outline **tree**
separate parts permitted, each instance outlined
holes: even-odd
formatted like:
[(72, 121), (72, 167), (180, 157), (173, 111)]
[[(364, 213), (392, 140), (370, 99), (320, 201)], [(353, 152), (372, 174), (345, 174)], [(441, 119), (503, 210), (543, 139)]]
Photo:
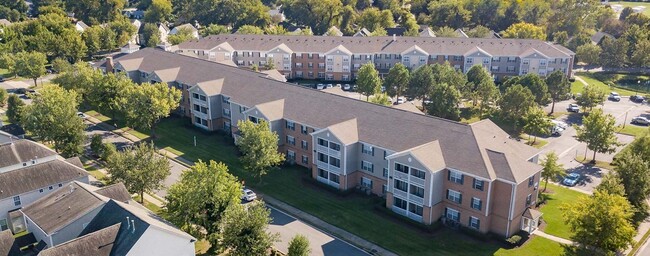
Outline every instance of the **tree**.
[(636, 223), (642, 222), (648, 215), (648, 207), (646, 200), (650, 194), (650, 163), (646, 162), (637, 152), (628, 151), (624, 156), (617, 159), (617, 165), (614, 167), (616, 174), (624, 188), (625, 196), (636, 210), (633, 218)]
[(596, 188), (597, 191), (614, 195), (625, 196), (625, 189), (620, 178), (615, 174), (617, 173), (608, 173), (602, 176), (601, 182)]
[(278, 234), (266, 232), (268, 225), (271, 220), (270, 213), (270, 209), (267, 208), (262, 201), (258, 201), (247, 207), (240, 204), (231, 205), (224, 213), (222, 226), (223, 232), (223, 238), (218, 245), (228, 251), (228, 255), (237, 256), (263, 256), (268, 255), (268, 250), (278, 238)]
[(553, 41), (558, 44), (566, 46), (566, 42), (567, 43), (569, 39), (568, 35), (566, 31), (560, 31), (553, 33)]
[(369, 62), (363, 65), (362, 65), (358, 72), (357, 79), (358, 90), (361, 94), (366, 96), (366, 100), (368, 100), (369, 96), (376, 94), (380, 92), (381, 82), (378, 72), (375, 68), (373, 62)]
[(650, 66), (650, 40), (645, 39), (639, 42), (635, 47), (635, 49), (630, 59), (631, 63), (634, 67), (646, 67)]
[(453, 28), (461, 28), (466, 26), (470, 21), (472, 15), (471, 12), (464, 8), (464, 4), (460, 1), (431, 1), (428, 6), (428, 10), (432, 15), (429, 16), (430, 21), (430, 25), (434, 27), (438, 27), (449, 26)]
[(600, 55), (600, 63), (605, 67), (624, 67), (627, 61), (627, 54), (629, 43), (622, 37), (618, 39), (612, 39), (606, 36), (601, 42), (602, 51)]
[(434, 32), (437, 38), (438, 37), (447, 37), (452, 38), (459, 37), (459, 35), (453, 28), (446, 26), (442, 26), (444, 27), (440, 27), (436, 30)]
[(155, 24), (149, 23), (145, 23), (143, 29), (143, 41), (147, 48), (148, 47), (156, 47), (161, 42), (160, 33), (157, 26)]
[(181, 27), (183, 28), (178, 29), (177, 33), (172, 35), (169, 35), (167, 39), (169, 43), (175, 45), (194, 39), (194, 37), (193, 33), (191, 29), (186, 27)]
[(466, 34), (471, 38), (486, 38), (490, 37), (492, 32), (491, 31), (490, 29), (484, 26), (479, 25), (466, 32)]
[(99, 156), (102, 155), (102, 150), (104, 147), (104, 145), (102, 139), (102, 135), (100, 134), (95, 134), (91, 136), (90, 137), (90, 148), (92, 152), (95, 156)]
[(76, 14), (76, 18), (83, 20), (90, 24), (99, 24), (111, 21), (118, 17), (121, 15), (120, 10), (124, 9), (126, 4), (125, 0), (102, 1), (98, 2), (93, 0), (63, 0), (67, 12), (71, 12)]
[(605, 92), (599, 89), (594, 86), (585, 86), (581, 95), (576, 98), (576, 104), (580, 106), (586, 111), (590, 111), (596, 106), (603, 103), (605, 99)]
[(45, 65), (47, 61), (45, 54), (38, 52), (21, 52), (16, 55), (16, 59), (15, 63), (16, 73), (20, 76), (27, 77), (33, 79), (35, 88), (37, 85), (37, 79), (42, 76), (46, 73)]
[(264, 34), (264, 30), (258, 27), (249, 25), (246, 25), (242, 26), (234, 33), (239, 34), (253, 34), (260, 35)]
[(439, 117), (456, 121), (460, 120), (460, 111), (459, 106), (461, 98), (460, 93), (456, 87), (452, 86), (447, 83), (438, 83), (433, 86), (431, 93), (428, 97), (431, 99), (435, 99), (430, 103), (425, 105), (428, 114)]
[(160, 119), (166, 117), (179, 106), (182, 92), (174, 87), (169, 87), (167, 84), (159, 83), (152, 84), (148, 83), (143, 83), (139, 85), (132, 84), (125, 89), (126, 93), (126, 103), (124, 109), (126, 120), (129, 126), (146, 130), (151, 129), (151, 134), (155, 139), (155, 129), (157, 124)]
[(206, 37), (210, 35), (213, 35), (226, 34), (230, 33), (230, 29), (228, 27), (220, 25), (214, 24), (210, 24), (199, 31), (202, 37)]
[(579, 61), (588, 64), (595, 65), (593, 64), (598, 64), (599, 62), (600, 55), (602, 51), (600, 47), (601, 46), (590, 44), (585, 44), (577, 47), (576, 55)]
[(550, 98), (550, 94), (548, 92), (548, 88), (543, 78), (537, 74), (530, 73), (520, 77), (518, 83), (527, 88), (530, 89), (531, 93), (535, 96), (535, 103), (541, 106), (544, 106), (551, 102)]
[(270, 130), (270, 126), (265, 120), (261, 120), (257, 125), (249, 120), (245, 121), (240, 120), (238, 123), (239, 131), (241, 132), (241, 136), (236, 143), (243, 155), (239, 157), (245, 168), (255, 176), (259, 178), (259, 182), (261, 183), (263, 175), (267, 173), (270, 167), (276, 166), (285, 160), (284, 154), (278, 152), (278, 135)]
[(103, 113), (110, 113), (113, 120), (115, 120), (118, 112), (126, 113), (126, 111), (130, 109), (127, 106), (126, 100), (128, 96), (127, 89), (137, 85), (123, 73), (108, 73), (105, 75), (100, 77), (100, 79), (94, 81), (91, 87), (87, 91), (86, 98), (88, 103), (97, 110)]
[(508, 38), (527, 39), (531, 39), (546, 40), (546, 34), (543, 27), (537, 26), (536, 25), (524, 22), (520, 22), (512, 25), (506, 29), (503, 33), (503, 37)]
[(2, 68), (7, 69), (8, 73), (12, 74), (15, 76), (17, 75), (16, 70), (16, 57), (14, 54), (8, 53), (3, 53), (1, 54), (0, 55), (0, 68)]
[[(166, 197), (165, 210), (165, 214), (166, 218), (184, 231), (199, 239), (205, 239), (213, 245), (219, 244), (221, 230), (220, 225), (223, 215), (227, 208), (240, 203), (240, 198), (242, 191), (242, 186), (235, 176), (229, 173), (228, 168), (225, 164), (212, 161), (208, 163), (200, 161), (188, 170), (182, 173), (179, 181), (171, 186)], [(211, 248), (216, 249), (216, 245)]]
[(122, 152), (116, 153), (107, 160), (107, 170), (110, 175), (109, 181), (112, 183), (123, 182), (129, 192), (136, 193), (140, 196), (140, 203), (144, 203), (144, 193), (151, 193), (164, 187), (163, 181), (171, 174), (169, 162), (166, 158), (158, 154), (153, 143), (141, 143), (133, 147), (128, 148)]
[(560, 176), (564, 176), (565, 171), (562, 165), (558, 163), (558, 157), (554, 151), (550, 151), (546, 156), (546, 158), (541, 164), (543, 168), (541, 175), (545, 182), (544, 191), (546, 191), (549, 179), (555, 179)]
[(105, 161), (106, 161), (111, 158), (111, 157), (117, 153), (117, 151), (116, 147), (113, 143), (107, 142), (108, 143), (103, 143), (101, 150), (101, 155), (98, 156)]
[(6, 115), (8, 119), (9, 122), (22, 125), (22, 114), (25, 103), (15, 94), (10, 94), (7, 101), (8, 102), (7, 107)]
[(269, 35), (286, 35), (290, 33), (283, 27), (284, 26), (279, 25), (275, 25), (265, 29), (265, 33)]
[(306, 256), (310, 255), (311, 252), (309, 240), (304, 236), (299, 234), (295, 236), (294, 236), (290, 242), (289, 243), (287, 256)]
[(6, 90), (2, 89), (0, 89), (0, 107), (4, 107), (7, 102), (8, 94), (8, 92)]
[(501, 114), (507, 119), (513, 121), (513, 128), (516, 130), (520, 118), (524, 116), (528, 113), (531, 108), (535, 107), (534, 96), (530, 90), (531, 89), (526, 88), (519, 84), (517, 84), (508, 88), (507, 88), (505, 92), (501, 98), (499, 102), (499, 106), (501, 110)]
[(73, 65), (70, 70), (62, 72), (51, 81), (67, 90), (72, 90), (76, 91), (79, 98), (78, 99), (82, 104), (86, 105), (93, 102), (87, 97), (90, 90), (94, 89), (95, 84), (103, 79), (102, 71), (94, 69), (87, 63), (83, 62), (80, 62)]
[[(344, 9), (342, 2), (339, 0), (285, 0), (282, 6), (286, 18), (294, 22), (298, 25), (308, 26), (311, 27), (315, 34), (324, 34), (331, 27), (337, 25), (339, 20), (342, 16)], [(343, 17), (344, 21), (341, 22), (341, 24), (347, 23), (350, 27), (353, 15), (348, 15)], [(345, 30), (345, 26), (341, 26), (341, 29)], [(353, 12), (355, 9), (351, 8)]]
[(171, 18), (172, 14), (172, 4), (170, 0), (152, 0), (150, 6), (145, 12), (144, 19), (146, 23), (155, 23), (166, 22)]
[(120, 14), (120, 15), (116, 17), (111, 21), (107, 24), (109, 25), (105, 28), (114, 32), (115, 36), (115, 42), (117, 46), (122, 46), (129, 42), (133, 37), (136, 32), (136, 27), (132, 25), (129, 19), (125, 16)]
[(478, 100), (480, 101), (479, 106), (479, 117), (483, 117), (483, 109), (489, 109), (491, 105), (490, 104), (497, 101), (500, 95), (500, 93), (497, 87), (494, 82), (490, 77), (486, 79), (482, 79), (477, 86), (475, 94), (476, 94)]
[(83, 145), (85, 139), (84, 132), (85, 125), (83, 123), (82, 119), (77, 116), (77, 94), (75, 91), (67, 90), (55, 85), (48, 85), (38, 92), (41, 94), (36, 96), (31, 105), (24, 107), (20, 118), (20, 122), (25, 128), (28, 131), (39, 138), (39, 140), (53, 144), (55, 150), (65, 157), (71, 157), (76, 156), (82, 153)]
[(546, 135), (550, 134), (552, 127), (553, 129), (553, 124), (547, 117), (545, 113), (542, 108), (536, 106), (532, 108), (528, 111), (524, 117), (524, 124), (523, 129), (526, 133), (534, 135), (534, 139), (532, 143), (533, 145), (536, 141), (537, 136)]
[(388, 106), (392, 105), (391, 99), (390, 98), (387, 94), (383, 93), (377, 93), (370, 98), (369, 101), (370, 102), (381, 105)]
[(583, 118), (583, 126), (576, 128), (577, 132), (576, 140), (587, 144), (587, 148), (594, 151), (592, 162), (595, 162), (596, 153), (613, 153), (619, 144), (616, 135), (615, 118), (609, 114), (605, 115), (601, 109), (596, 109)]
[(556, 102), (562, 100), (564, 96), (570, 92), (570, 88), (571, 84), (569, 83), (567, 78), (565, 74), (560, 70), (556, 70), (550, 74), (546, 78), (546, 82), (552, 103), (551, 113), (555, 112), (554, 111), (554, 107)]
[(636, 231), (629, 219), (633, 216), (633, 210), (630, 204), (624, 197), (596, 190), (592, 196), (588, 197), (582, 197), (570, 204), (566, 204), (560, 207), (565, 221), (574, 233), (572, 240), (584, 246), (592, 246), (593, 250), (600, 249), (613, 253), (626, 248), (632, 244)]
[(410, 79), (410, 74), (408, 69), (402, 63), (398, 63), (390, 69), (388, 73), (383, 82), (383, 86), (386, 88), (386, 92), (389, 96), (397, 98), (404, 95), (408, 87)]
[(97, 25), (86, 28), (81, 35), (87, 49), (87, 55), (90, 56), (99, 52), (102, 48), (103, 43), (102, 40), (102, 34), (104, 29)]
[(59, 73), (68, 72), (73, 69), (73, 65), (67, 60), (62, 58), (56, 58), (51, 62), (52, 68), (55, 71)]
[(427, 65), (423, 65), (418, 68), (412, 73), (408, 88), (405, 94), (413, 98), (423, 99), (428, 96), (432, 90), (434, 83), (433, 70), (431, 66)]
[(368, 8), (363, 11), (358, 18), (357, 22), (360, 27), (365, 28), (371, 31), (375, 31), (379, 28), (384, 28), (382, 29), (393, 27), (395, 26), (393, 16), (390, 10), (384, 10), (382, 11), (377, 8), (373, 7), (374, 8)]
[(114, 30), (111, 29), (107, 27), (105, 28), (98, 28), (99, 30), (100, 42), (100, 49), (106, 51), (111, 51), (118, 47), (117, 36), (117, 35)]

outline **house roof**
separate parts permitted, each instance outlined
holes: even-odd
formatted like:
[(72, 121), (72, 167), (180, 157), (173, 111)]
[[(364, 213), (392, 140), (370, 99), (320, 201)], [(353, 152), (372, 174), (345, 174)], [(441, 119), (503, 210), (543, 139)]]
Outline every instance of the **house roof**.
[(358, 119), (354, 118), (340, 123), (338, 123), (328, 127), (328, 130), (335, 136), (345, 145), (349, 145), (358, 141), (358, 129), (357, 120)]
[(12, 24), (9, 20), (5, 19), (0, 19), (0, 25), (8, 26)]
[(84, 168), (83, 164), (80, 159), (79, 157), (72, 157), (65, 160), (65, 161), (75, 166), (83, 169)]
[(8, 230), (0, 231), (0, 256), (10, 256), (19, 255), (20, 251), (14, 243), (15, 240), (11, 231), (7, 229)]
[(416, 45), (428, 53), (460, 56), (472, 48), (479, 47), (494, 56), (517, 56), (532, 48), (537, 50), (547, 56), (555, 58), (567, 58), (574, 53), (562, 46), (533, 39), (505, 39), (483, 38), (453, 38), (431, 37), (399, 37), (394, 40), (392, 36), (367, 37), (340, 37), (284, 35), (256, 35), (223, 34), (219, 35), (213, 35), (200, 39), (195, 39), (179, 44), (179, 49), (210, 50), (227, 41), (235, 49), (239, 51), (259, 51), (264, 52), (270, 50), (283, 43), (294, 52), (301, 53), (325, 53), (341, 45), (354, 54), (365, 54), (387, 52), (400, 53)]
[[(486, 148), (509, 155), (514, 159), (524, 156), (520, 161), (525, 161), (533, 157), (538, 151), (533, 148), (509, 139), (507, 134), (489, 120), (485, 120), (471, 125), (374, 104), (274, 80), (261, 77), (259, 73), (227, 66), (197, 58), (150, 49), (145, 49), (119, 58), (116, 62), (128, 61), (132, 59), (141, 59), (139, 69), (148, 72), (158, 69), (166, 69), (180, 66), (181, 70), (177, 78), (177, 82), (191, 85), (201, 82), (223, 78), (222, 93), (231, 97), (232, 101), (245, 106), (251, 107), (284, 99), (282, 117), (291, 120), (311, 126), (318, 130), (356, 118), (359, 141), (398, 152), (414, 148), (432, 141), (438, 141), (447, 167), (489, 179), (495, 179), (496, 175), (486, 155)], [(526, 174), (534, 170), (511, 169), (512, 172), (522, 172)], [(493, 137), (498, 138), (502, 145), (491, 145)], [(513, 169), (523, 165), (512, 165)], [(482, 140), (481, 136), (488, 137)]]
[(14, 170), (0, 173), (0, 199), (3, 199), (31, 191), (54, 184), (61, 184), (84, 177), (89, 175), (86, 171), (74, 165), (59, 159), (55, 159), (47, 162), (40, 163)]
[(285, 82), (287, 81), (286, 77), (276, 69), (272, 69), (268, 70), (265, 70), (260, 72), (267, 75), (267, 77), (278, 81)]
[(206, 95), (207, 96), (212, 96), (220, 94), (223, 84), (223, 77), (222, 79), (218, 79), (210, 81), (203, 82), (197, 83), (197, 87), (201, 89)]
[(75, 24), (77, 25), (81, 28), (85, 30), (86, 29), (90, 27), (82, 21), (79, 21)]
[(32, 160), (56, 155), (56, 152), (38, 143), (29, 140), (23, 139), (17, 140), (9, 140), (11, 142), (0, 145), (0, 168), (27, 162)]
[(523, 217), (524, 217), (535, 220), (539, 219), (543, 214), (543, 213), (537, 210), (529, 208), (528, 207), (524, 213), (523, 212)]
[(192, 31), (193, 32), (199, 31), (193, 26), (193, 25), (189, 23), (185, 23), (185, 24), (180, 25), (173, 28), (177, 31), (181, 29), (188, 29)]
[(121, 202), (127, 203), (132, 200), (130, 193), (129, 193), (124, 184), (120, 182), (121, 183), (118, 183), (107, 186), (94, 190), (95, 193)]
[(121, 223), (118, 223), (103, 229), (84, 235), (51, 248), (46, 249), (37, 254), (40, 256), (49, 256), (72, 255), (82, 255), (105, 256), (109, 256), (121, 225)]
[(65, 186), (39, 199), (30, 205), (24, 207), (21, 211), (35, 224), (47, 234), (52, 234), (95, 209), (102, 206), (105, 202), (109, 200), (108, 198), (94, 193), (87, 187), (78, 182), (71, 182)]
[(343, 34), (338, 27), (334, 26), (333, 26), (328, 29), (328, 31), (322, 36), (343, 36)]
[(599, 44), (602, 40), (604, 37), (608, 37), (614, 39), (614, 36), (605, 32), (600, 31), (591, 36), (591, 42), (594, 44)]

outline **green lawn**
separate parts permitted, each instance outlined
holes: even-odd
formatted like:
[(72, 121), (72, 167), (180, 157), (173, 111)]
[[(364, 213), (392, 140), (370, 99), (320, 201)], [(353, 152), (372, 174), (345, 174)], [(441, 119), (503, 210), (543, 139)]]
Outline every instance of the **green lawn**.
[(545, 238), (541, 237), (533, 236), (530, 240), (520, 247), (512, 249), (500, 249), (493, 255), (500, 256), (516, 256), (523, 255), (530, 256), (563, 255), (565, 252), (565, 248), (561, 244)]
[[(635, 90), (635, 88), (630, 88), (616, 82), (621, 78), (629, 75), (617, 74), (593, 73), (583, 72), (579, 72), (575, 74), (584, 80), (588, 85), (597, 87), (603, 91), (608, 94), (612, 91), (618, 92), (622, 96), (629, 96), (639, 94)], [(582, 93), (583, 89), (583, 85), (580, 81), (576, 81), (572, 83), (571, 90), (572, 93)], [(611, 82), (615, 85), (611, 88), (606, 82)], [(639, 76), (638, 79), (646, 79), (641, 76)]]
[(620, 126), (617, 127), (617, 132), (623, 134), (629, 135), (637, 137), (644, 134), (648, 132), (649, 128), (646, 126), (639, 126), (630, 124), (626, 124), (624, 128)]
[(149, 137), (149, 135), (145, 133), (139, 131), (126, 126), (125, 122), (124, 122), (123, 118), (118, 119), (115, 123), (110, 117), (105, 116), (98, 112), (93, 110), (89, 110), (91, 111), (86, 111), (85, 114), (93, 117), (103, 122), (112, 126), (118, 125), (116, 126), (121, 130), (130, 134), (142, 140), (150, 138)]
[(643, 6), (647, 8), (642, 12), (646, 15), (649, 16), (650, 16), (650, 3), (644, 2), (637, 2), (619, 1), (611, 1), (609, 2), (611, 5), (615, 4), (619, 4), (623, 6), (624, 7), (630, 7), (632, 8), (638, 6)]
[[(389, 218), (374, 209), (383, 204), (383, 199), (375, 197), (367, 197), (354, 194), (346, 197), (342, 197), (326, 191), (302, 180), (310, 173), (303, 167), (288, 167), (274, 170), (264, 177), (261, 185), (247, 173), (243, 169), (235, 154), (236, 150), (231, 138), (204, 133), (192, 127), (187, 119), (173, 118), (167, 118), (160, 123), (157, 130), (157, 138), (155, 142), (157, 146), (178, 154), (191, 161), (204, 160), (214, 160), (223, 162), (229, 166), (231, 172), (262, 195), (267, 194), (313, 215), (325, 221), (382, 246), (401, 255), (492, 255), (500, 248), (497, 244), (482, 242), (467, 237), (459, 232), (443, 229), (433, 234), (423, 232), (407, 226), (406, 223)], [(196, 136), (197, 145), (193, 146), (194, 136)]]
[[(154, 213), (156, 214), (160, 214), (162, 209), (158, 206), (152, 203), (145, 199), (143, 205), (148, 209)], [(139, 203), (140, 201), (140, 197), (141, 196), (137, 195), (133, 197), (133, 201), (134, 200)]]
[[(587, 196), (587, 195), (570, 189), (549, 183), (547, 191), (552, 191), (552, 194), (547, 194), (548, 198), (546, 204), (542, 206), (541, 211), (544, 215), (542, 217), (547, 224), (544, 230), (545, 233), (564, 238), (569, 239), (571, 238), (572, 233), (569, 228), (564, 222), (560, 208), (562, 204), (574, 202), (577, 199), (582, 196)], [(544, 184), (540, 184), (542, 189)]]

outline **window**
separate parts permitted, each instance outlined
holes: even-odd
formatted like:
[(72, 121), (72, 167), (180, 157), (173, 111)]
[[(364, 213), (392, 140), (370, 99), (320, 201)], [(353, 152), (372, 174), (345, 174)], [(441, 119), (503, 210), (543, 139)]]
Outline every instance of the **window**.
[(326, 140), (319, 138), (317, 139), (318, 145), (327, 147), (328, 146), (328, 142)]
[(318, 68), (320, 69), (324, 69), (325, 68), (325, 64), (323, 63), (318, 63)]
[(507, 72), (515, 72), (515, 67), (513, 66), (508, 66), (506, 69)]
[(200, 111), (200, 106), (195, 104), (194, 103), (193, 107), (195, 111)]
[(500, 62), (500, 57), (492, 57), (492, 61), (495, 62)]
[(331, 182), (332, 181), (334, 183), (339, 184), (339, 175), (338, 175), (331, 173), (329, 178)]
[(469, 64), (473, 64), (473, 58), (466, 58), (466, 63)]
[(474, 178), (473, 187), (475, 189), (483, 191), (484, 183), (484, 181)]
[(328, 156), (327, 156), (322, 153), (318, 153), (318, 159), (319, 161), (324, 163), (328, 163)]
[(385, 194), (387, 190), (387, 186), (385, 185), (386, 184), (382, 185), (382, 194)]
[(528, 59), (524, 59), (522, 62), (523, 65), (529, 65), (530, 64), (530, 60)]
[(367, 188), (372, 189), (373, 181), (370, 179), (365, 177), (361, 177), (361, 186)]
[(295, 153), (294, 151), (288, 150), (287, 153), (287, 160), (289, 160), (295, 162)]
[(463, 184), (463, 180), (464, 178), (462, 174), (461, 173), (449, 170), (448, 173), (448, 180), (462, 185)]
[(322, 169), (318, 169), (318, 173), (319, 177), (323, 178), (328, 179), (328, 172)]
[(49, 186), (49, 188), (48, 186), (49, 190), (53, 190), (53, 186)]
[(395, 163), (395, 170), (403, 173), (408, 174), (409, 172), (409, 167), (398, 163)]
[(206, 114), (207, 114), (208, 110), (206, 107), (201, 107), (200, 110), (201, 113)]
[(301, 148), (307, 150), (308, 148), (308, 142), (304, 140), (301, 142)]
[(425, 63), (427, 60), (427, 58), (423, 56), (422, 57), (421, 55), (419, 59), (420, 63)]
[(410, 212), (419, 216), (422, 216), (423, 212), (423, 207), (412, 203), (409, 203), (409, 212)]
[(201, 124), (201, 118), (197, 117), (195, 117), (195, 123), (197, 124)]
[(522, 68), (521, 73), (524, 75), (528, 73), (528, 69), (523, 69)]
[(329, 148), (332, 149), (336, 151), (340, 151), (340, 144), (332, 142), (329, 142)]
[(516, 57), (508, 57), (507, 63), (508, 62), (516, 62)]
[(530, 206), (532, 202), (532, 194), (528, 194), (530, 195), (527, 195), (526, 200), (526, 207)]
[(308, 127), (303, 125), (301, 125), (301, 133), (304, 134), (308, 134)]
[(373, 172), (374, 171), (374, 167), (372, 163), (366, 161), (362, 161), (361, 166), (362, 170), (364, 170), (369, 172)]
[(407, 192), (408, 186), (407, 188), (407, 183), (403, 181), (395, 179), (394, 186), (397, 189), (404, 192)]
[(242, 106), (239, 106), (239, 112), (242, 113), (247, 110), (247, 108)]
[(500, 69), (500, 67), (498, 66), (492, 66), (491, 69), (493, 72), (498, 72)]
[(329, 157), (330, 162), (330, 166), (331, 165), (335, 167), (340, 168), (340, 159), (333, 157)]
[(249, 116), (249, 120), (252, 122), (257, 124), (258, 122), (258, 118), (253, 116)]
[(406, 210), (407, 208), (407, 202), (404, 200), (399, 198), (395, 198), (394, 201), (394, 206), (395, 206), (401, 209)]
[(295, 138), (293, 136), (287, 135), (286, 137), (286, 141), (288, 144), (295, 145)]
[(229, 103), (229, 99), (231, 98), (224, 96), (222, 96), (222, 102), (228, 104)]
[(223, 114), (224, 116), (229, 117), (231, 116), (230, 109), (228, 109), (224, 108), (223, 110)]
[(539, 63), (540, 66), (546, 66), (547, 63), (546, 60), (540, 60)]
[(462, 60), (462, 56), (453, 56), (453, 60), (456, 61), (461, 61)]
[(197, 93), (193, 93), (192, 96), (194, 99), (199, 99), (199, 95)]
[(480, 220), (477, 218), (472, 216), (472, 217), (469, 218), (469, 225), (470, 227), (476, 229), (477, 231), (480, 227)]
[(411, 175), (418, 178), (423, 179), (425, 179), (425, 172), (414, 168), (411, 168)]
[(374, 148), (371, 146), (366, 144), (362, 144), (362, 153), (374, 156)]
[(456, 203), (461, 204), (462, 202), (462, 195), (460, 192), (448, 189), (447, 192), (447, 199)]
[(424, 188), (418, 186), (412, 185), (410, 185), (410, 194), (414, 195), (418, 197), (423, 198), (424, 196)]
[(206, 96), (202, 95), (199, 95), (200, 100), (202, 101), (206, 101), (207, 100)]
[(528, 187), (530, 187), (534, 185), (535, 180), (535, 176), (531, 176), (528, 181)]
[(445, 208), (445, 216), (447, 219), (448, 220), (459, 222), (460, 218), (460, 212), (450, 208)]
[(410, 56), (404, 56), (402, 60), (404, 61), (402, 62), (410, 62)]
[(483, 58), (483, 64), (489, 64), (490, 63), (490, 59), (488, 58)]
[(304, 155), (302, 155), (302, 163), (306, 165), (309, 163), (309, 157)]
[(383, 177), (388, 177), (388, 168), (383, 168)]
[(479, 212), (482, 208), (482, 202), (479, 198), (473, 197), (471, 203), (471, 207), (476, 210), (479, 210)]
[(21, 201), (20, 196), (14, 196), (13, 198), (14, 204), (15, 206), (19, 206), (21, 205)]
[(286, 129), (294, 130), (295, 132), (295, 123), (291, 121), (288, 121), (287, 119), (286, 124)]

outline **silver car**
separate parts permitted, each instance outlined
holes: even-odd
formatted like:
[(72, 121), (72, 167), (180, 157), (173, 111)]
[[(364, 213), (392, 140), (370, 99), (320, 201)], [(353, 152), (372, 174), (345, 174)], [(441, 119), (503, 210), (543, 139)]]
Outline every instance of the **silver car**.
[(632, 124), (645, 125), (650, 125), (650, 120), (648, 118), (641, 116), (637, 116), (639, 117), (634, 117), (631, 122)]

